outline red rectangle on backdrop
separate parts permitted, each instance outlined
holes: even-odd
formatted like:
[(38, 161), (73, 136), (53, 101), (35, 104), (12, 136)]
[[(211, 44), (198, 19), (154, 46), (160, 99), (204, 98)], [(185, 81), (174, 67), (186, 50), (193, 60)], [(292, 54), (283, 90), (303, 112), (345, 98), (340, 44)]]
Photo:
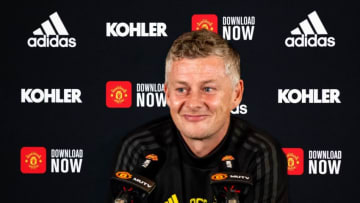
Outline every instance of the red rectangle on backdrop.
[(302, 148), (282, 148), (283, 152), (286, 154), (288, 165), (288, 175), (302, 175), (304, 171), (304, 152)]
[(200, 30), (202, 29), (206, 29), (216, 33), (218, 33), (218, 17), (214, 14), (194, 14), (192, 17), (192, 31)]
[(46, 172), (46, 148), (44, 147), (23, 147), (21, 148), (20, 157), (20, 162), (21, 160), (20, 166), (21, 172), (25, 174), (42, 174)]
[(106, 106), (109, 108), (130, 108), (132, 104), (132, 86), (130, 81), (108, 81), (106, 84)]

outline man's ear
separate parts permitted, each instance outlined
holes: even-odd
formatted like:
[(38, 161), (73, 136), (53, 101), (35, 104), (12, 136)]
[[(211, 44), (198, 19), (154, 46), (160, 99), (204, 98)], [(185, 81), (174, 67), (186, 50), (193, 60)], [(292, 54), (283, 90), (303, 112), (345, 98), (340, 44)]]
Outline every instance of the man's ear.
[(233, 95), (234, 95), (233, 97), (232, 104), (233, 102), (232, 109), (233, 109), (237, 107), (241, 102), (244, 90), (244, 84), (243, 80), (240, 79), (238, 83), (235, 85)]
[(168, 84), (166, 81), (164, 84), (164, 89), (166, 100), (167, 105), (170, 106), (169, 103), (169, 95), (170, 97), (169, 93)]

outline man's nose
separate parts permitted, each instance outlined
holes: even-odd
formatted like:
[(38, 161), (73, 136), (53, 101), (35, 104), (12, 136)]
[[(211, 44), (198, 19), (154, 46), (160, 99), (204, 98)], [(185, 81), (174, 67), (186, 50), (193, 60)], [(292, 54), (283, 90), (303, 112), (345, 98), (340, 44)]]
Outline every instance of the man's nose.
[(199, 109), (204, 105), (202, 100), (201, 93), (198, 91), (191, 91), (188, 96), (187, 103), (186, 101), (187, 106), (191, 109)]

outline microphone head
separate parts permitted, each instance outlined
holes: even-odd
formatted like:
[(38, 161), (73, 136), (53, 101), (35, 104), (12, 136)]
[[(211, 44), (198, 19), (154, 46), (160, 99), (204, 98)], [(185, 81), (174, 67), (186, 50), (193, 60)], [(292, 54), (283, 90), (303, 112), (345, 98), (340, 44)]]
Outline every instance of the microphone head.
[(148, 153), (145, 153), (145, 156), (141, 158), (137, 166), (135, 166), (134, 170), (130, 171), (116, 171), (114, 175), (111, 179), (111, 185), (114, 197), (125, 194), (128, 196), (131, 196), (131, 198), (140, 198), (144, 199), (146, 197), (151, 194), (151, 192), (155, 189), (156, 185), (155, 181), (155, 177), (163, 164), (165, 160), (165, 153), (161, 150), (154, 150)]
[(112, 186), (114, 194), (116, 195), (120, 192), (127, 192), (136, 193), (139, 197), (144, 198), (148, 195), (150, 195), (153, 190), (154, 190), (156, 186), (155, 182), (149, 179), (137, 174), (128, 172), (126, 171), (117, 171), (113, 177), (111, 179)]
[(249, 185), (249, 186), (253, 185), (253, 181), (252, 176), (251, 176), (248, 174), (240, 172), (230, 172), (222, 171), (224, 172), (220, 172), (212, 173), (210, 175), (210, 184), (234, 184)]
[(252, 176), (246, 173), (240, 172), (239, 173), (236, 164), (234, 155), (226, 155), (222, 157), (218, 173), (217, 171), (210, 174), (210, 183), (212, 187), (217, 199), (221, 202), (231, 199), (240, 199), (244, 197), (247, 193), (249, 189), (253, 184), (253, 180)]

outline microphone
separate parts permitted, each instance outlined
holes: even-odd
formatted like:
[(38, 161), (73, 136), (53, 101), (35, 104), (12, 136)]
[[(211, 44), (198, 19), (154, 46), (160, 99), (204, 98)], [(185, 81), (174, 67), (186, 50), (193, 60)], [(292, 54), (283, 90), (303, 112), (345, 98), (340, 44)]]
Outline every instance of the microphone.
[(131, 172), (127, 171), (116, 171), (114, 175), (111, 179), (111, 186), (114, 199), (114, 203), (121, 203), (140, 202), (150, 195), (155, 188), (156, 184), (154, 180), (157, 173), (160, 169), (164, 161), (164, 153), (161, 151), (155, 151), (157, 152), (150, 153), (143, 157), (139, 164)]
[(220, 167), (220, 172), (210, 173), (210, 183), (213, 189), (215, 194), (216, 202), (223, 203), (239, 203), (244, 198), (248, 191), (249, 187), (253, 185), (253, 180), (251, 175), (241, 172), (237, 172), (236, 166), (234, 163), (235, 158), (231, 155), (226, 155), (222, 157)]

